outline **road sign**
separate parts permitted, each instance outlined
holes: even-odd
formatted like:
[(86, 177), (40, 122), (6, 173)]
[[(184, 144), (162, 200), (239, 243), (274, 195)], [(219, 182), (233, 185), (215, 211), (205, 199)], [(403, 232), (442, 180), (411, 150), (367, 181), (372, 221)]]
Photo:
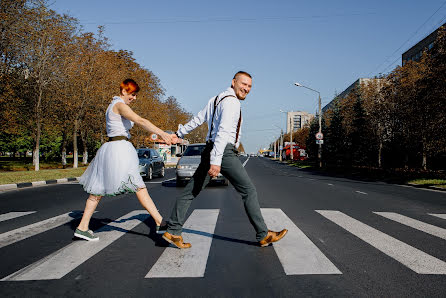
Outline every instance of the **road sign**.
[(323, 140), (316, 140), (316, 144), (323, 144)]
[(317, 132), (315, 136), (317, 140), (323, 140), (323, 136), (322, 132), (318, 132), (318, 134)]

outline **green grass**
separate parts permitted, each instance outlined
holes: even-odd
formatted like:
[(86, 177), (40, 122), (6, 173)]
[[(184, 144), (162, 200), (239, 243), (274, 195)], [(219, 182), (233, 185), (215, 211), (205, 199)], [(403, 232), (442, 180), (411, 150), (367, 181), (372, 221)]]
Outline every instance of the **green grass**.
[(442, 179), (416, 179), (408, 181), (408, 183), (423, 186), (433, 186), (446, 189), (446, 180)]
[[(20, 158), (16, 157), (16, 158), (7, 157), (2, 155), (0, 158), (0, 171), (33, 171), (34, 167), (32, 163), (32, 157)], [(41, 170), (46, 169), (58, 169), (58, 168), (62, 169), (63, 167), (60, 160), (58, 161), (46, 161), (40, 160), (39, 166)], [(70, 168), (73, 164), (73, 158), (70, 154), (67, 158), (67, 163), (66, 168)], [(81, 156), (79, 159), (79, 163), (81, 163)]]
[(0, 184), (12, 184), (16, 183), (29, 182), (51, 180), (65, 178), (80, 177), (87, 167), (80, 167), (76, 169), (71, 168), (65, 169), (50, 169), (37, 171), (16, 171), (0, 172)]
[(291, 167), (292, 166), (304, 169), (307, 168), (312, 168), (315, 166), (307, 161), (288, 161), (288, 163)]

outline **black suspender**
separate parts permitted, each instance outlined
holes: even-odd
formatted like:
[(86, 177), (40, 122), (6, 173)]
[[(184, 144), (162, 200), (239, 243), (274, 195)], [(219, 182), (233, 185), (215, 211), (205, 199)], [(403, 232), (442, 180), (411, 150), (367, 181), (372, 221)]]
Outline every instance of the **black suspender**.
[(235, 145), (237, 144), (240, 130), (241, 123), (241, 119), (242, 115), (241, 116), (241, 111), (240, 109), (240, 114), (238, 122), (236, 136), (235, 142), (234, 146)]
[[(224, 99), (227, 97), (235, 97), (231, 95), (224, 96), (217, 104), (218, 96), (219, 95), (217, 95), (214, 100), (214, 107), (212, 116), (211, 125), (209, 133), (209, 140), (211, 139), (213, 128), (213, 121), (217, 105)], [(235, 144), (237, 144), (240, 129), (241, 121), (241, 109), (240, 111), (240, 115), (237, 127), (236, 137)]]

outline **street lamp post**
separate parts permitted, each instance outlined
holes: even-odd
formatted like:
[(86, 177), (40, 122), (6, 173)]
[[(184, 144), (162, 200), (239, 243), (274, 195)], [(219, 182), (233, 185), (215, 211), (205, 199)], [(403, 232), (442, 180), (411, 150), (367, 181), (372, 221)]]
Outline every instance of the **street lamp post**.
[(279, 154), (279, 161), (282, 161), (283, 159), (282, 155), (283, 145), (283, 130), (281, 129), (280, 141)]
[(293, 143), (292, 138), (293, 130), (293, 126), (292, 119), (290, 116), (290, 158), (292, 162), (294, 160), (293, 151), (294, 147), (292, 143)]
[[(319, 126), (319, 135), (321, 135), (321, 101), (320, 92), (311, 88), (305, 86), (300, 84), (301, 83), (296, 82), (294, 85), (305, 88), (318, 93), (318, 102)], [(319, 166), (321, 169), (322, 165), (322, 138), (318, 143), (319, 147), (318, 148), (318, 154)]]
[(283, 143), (283, 129), (280, 127), (274, 124), (273, 125), (273, 126), (277, 126), (276, 127), (281, 129), (280, 140), (280, 144), (278, 148), (279, 160), (280, 161), (282, 161), (282, 157)]

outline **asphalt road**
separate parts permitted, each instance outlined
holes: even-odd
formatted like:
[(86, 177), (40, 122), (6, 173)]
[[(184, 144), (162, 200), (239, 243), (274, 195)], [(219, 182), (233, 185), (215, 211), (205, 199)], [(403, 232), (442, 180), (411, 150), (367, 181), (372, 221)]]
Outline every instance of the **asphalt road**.
[[(98, 233), (100, 241), (95, 243), (72, 239), (73, 231), (77, 225), (87, 197), (81, 186), (76, 183), (59, 184), (9, 191), (0, 193), (0, 293), (2, 297), (29, 297), (46, 296), (69, 297), (90, 296), (105, 297), (278, 297), (327, 296), (444, 297), (446, 292), (446, 193), (382, 183), (332, 177), (298, 169), (263, 158), (250, 157), (245, 167), (257, 189), (264, 218), (270, 228), (289, 228), (289, 233), (283, 240), (269, 247), (261, 248), (256, 244), (254, 231), (246, 216), (239, 196), (231, 186), (209, 186), (192, 203), (183, 235), (194, 246), (189, 250), (179, 250), (168, 246), (154, 231), (154, 222), (139, 204), (134, 194), (103, 198), (91, 222), (90, 228)], [(174, 178), (174, 169), (168, 169), (164, 178), (156, 178), (146, 184), (161, 214), (167, 218), (178, 194), (183, 190), (168, 180)]]

